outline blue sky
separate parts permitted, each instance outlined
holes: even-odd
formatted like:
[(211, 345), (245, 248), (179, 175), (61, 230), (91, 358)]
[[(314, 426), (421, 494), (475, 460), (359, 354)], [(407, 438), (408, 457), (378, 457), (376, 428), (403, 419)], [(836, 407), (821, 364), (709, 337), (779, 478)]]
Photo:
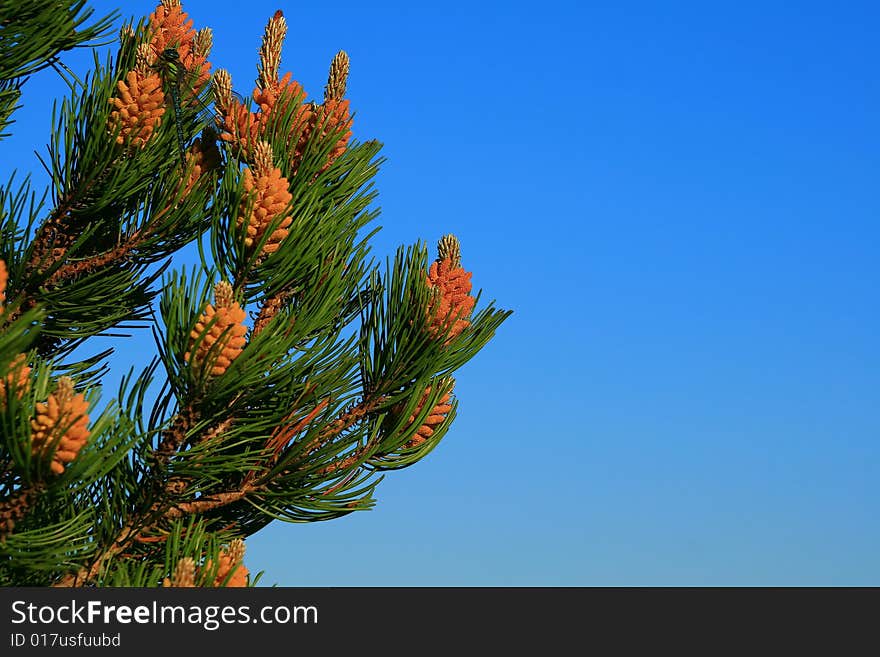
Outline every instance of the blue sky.
[[(880, 277), (880, 152), (877, 24), (880, 12), (876, 3), (751, 2), (477, 3), (271, 3), (255, 0), (246, 4), (188, 1), (183, 4), (197, 25), (215, 30), (214, 65), (230, 69), (236, 89), (247, 94), (253, 81), (262, 28), (279, 6), (291, 25), (282, 62), (313, 96), (320, 94), (332, 54), (344, 48), (353, 59), (348, 94), (357, 113), (355, 136), (382, 140), (388, 161), (378, 178), (383, 229), (373, 244), (376, 255), (392, 254), (397, 245), (457, 233), (476, 287), (514, 313), (487, 347), (458, 374), (459, 416), (441, 446), (420, 464), (385, 477), (375, 510), (324, 523), (272, 525), (248, 540), (247, 566), (266, 571), (262, 583), (289, 586), (404, 585), (880, 585), (880, 313), (876, 299)], [(13, 138), (3, 142), (0, 172), (38, 169), (32, 153), (48, 140), (50, 100), (65, 92), (51, 70), (29, 81)], [(146, 332), (119, 342), (118, 373), (153, 343)], [(130, 2), (124, 11), (142, 16), (152, 10), (151, 2)], [(102, 14), (115, 5), (102, 0), (91, 4)], [(81, 72), (84, 59), (70, 56), (68, 63)]]

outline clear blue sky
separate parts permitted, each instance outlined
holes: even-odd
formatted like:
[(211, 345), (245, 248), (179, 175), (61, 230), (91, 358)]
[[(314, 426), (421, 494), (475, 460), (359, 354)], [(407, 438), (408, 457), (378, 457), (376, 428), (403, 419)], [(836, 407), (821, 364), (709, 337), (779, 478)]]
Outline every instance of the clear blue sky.
[[(880, 86), (879, 8), (875, 2), (535, 2), (222, 3), (189, 0), (183, 4), (197, 24), (215, 30), (214, 65), (229, 69), (238, 92), (252, 87), (261, 32), (272, 12), (282, 7), (291, 27), (282, 64), (314, 95), (320, 94), (332, 54), (345, 48), (353, 60), (348, 94), (357, 113), (355, 137), (383, 140), (389, 161), (378, 178), (383, 230), (374, 243), (376, 255), (391, 254), (397, 245), (457, 233), (476, 286), (514, 313), (491, 344), (458, 374), (459, 417), (440, 447), (422, 463), (384, 479), (375, 510), (313, 525), (274, 524), (248, 540), (247, 565), (269, 585), (880, 585), (880, 223)], [(50, 71), (29, 82), (14, 139), (2, 143), (0, 172), (38, 169), (31, 151), (46, 144), (50, 101), (64, 90)], [(146, 331), (119, 344), (120, 365), (153, 346)], [(124, 12), (147, 14), (152, 2), (129, 2)], [(115, 4), (92, 1), (100, 14)]]

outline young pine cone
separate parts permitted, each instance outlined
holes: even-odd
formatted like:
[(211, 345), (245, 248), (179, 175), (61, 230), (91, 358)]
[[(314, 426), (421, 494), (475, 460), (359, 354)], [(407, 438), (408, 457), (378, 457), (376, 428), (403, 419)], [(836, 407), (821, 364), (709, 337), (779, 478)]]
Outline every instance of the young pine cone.
[(31, 368), (26, 363), (25, 354), (18, 354), (10, 363), (6, 377), (6, 382), (0, 381), (0, 409), (5, 407), (7, 387), (15, 387), (17, 398), (22, 398), (29, 388)]
[[(245, 194), (241, 202), (237, 222), (239, 227), (246, 223), (246, 232), (245, 245), (250, 249), (261, 240), (272, 222), (280, 215), (287, 212), (292, 196), (289, 190), (289, 183), (279, 168), (273, 166), (272, 162), (271, 147), (265, 142), (259, 142), (256, 147), (255, 164), (253, 172), (249, 167), (244, 170), (244, 184)], [(277, 225), (263, 246), (262, 253), (267, 254), (277, 251), (280, 243), (288, 234), (288, 228), (292, 222), (292, 218), (288, 213)]]
[(161, 78), (155, 74), (145, 76), (137, 71), (129, 71), (125, 80), (120, 80), (117, 84), (118, 96), (111, 97), (109, 102), (116, 108), (111, 112), (107, 128), (111, 134), (116, 134), (117, 144), (138, 148), (145, 146), (160, 123), (166, 110)]
[(66, 464), (74, 460), (81, 449), (87, 442), (89, 435), (88, 425), (89, 417), (86, 412), (88, 407), (84, 394), (75, 394), (72, 379), (63, 376), (58, 382), (55, 392), (49, 395), (47, 402), (36, 404), (36, 416), (31, 420), (32, 432), (31, 436), (32, 452), (36, 457), (47, 458), (51, 455), (50, 467), (53, 473), (62, 475)]
[(184, 357), (187, 362), (192, 361), (194, 366), (209, 365), (212, 377), (222, 375), (243, 350), (247, 328), (243, 323), (246, 313), (237, 302), (232, 299), (232, 289), (228, 282), (220, 282), (215, 287), (215, 306), (208, 304), (191, 333), (190, 350), (186, 352)]
[(469, 294), (472, 288), (471, 279), (472, 273), (464, 270), (460, 265), (456, 266), (450, 257), (432, 263), (427, 279), (428, 283), (434, 290), (435, 294), (429, 305), (429, 329), (436, 338), (445, 334), (447, 344), (471, 324), (467, 318), (473, 309), (476, 299)]
[[(245, 549), (244, 542), (240, 539), (234, 539), (228, 547), (221, 550), (216, 576), (213, 583), (214, 587), (246, 587), (249, 571), (242, 563)], [(209, 559), (205, 566), (209, 571), (212, 567), (212, 563)]]

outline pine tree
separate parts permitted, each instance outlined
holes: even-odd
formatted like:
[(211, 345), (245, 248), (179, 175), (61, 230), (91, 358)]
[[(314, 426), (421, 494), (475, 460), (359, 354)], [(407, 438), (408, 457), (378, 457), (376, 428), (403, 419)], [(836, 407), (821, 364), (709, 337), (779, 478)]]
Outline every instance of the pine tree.
[[(256, 85), (247, 101), (235, 93), (229, 73), (211, 68), (211, 30), (196, 30), (178, 0), (163, 0), (148, 18), (122, 27), (116, 51), (80, 81), (59, 61), (59, 54), (106, 36), (114, 16), (84, 26), (92, 13), (79, 1), (0, 0), (0, 132), (9, 128), (28, 74), (53, 66), (71, 87), (57, 111), (44, 165), (51, 176), (50, 199), (38, 202), (29, 181), (9, 180), (0, 196), (0, 585), (67, 586), (243, 586), (256, 582), (244, 565), (244, 539), (276, 519), (293, 522), (328, 520), (370, 508), (383, 473), (415, 464), (437, 446), (456, 415), (453, 374), (485, 345), (510, 312), (479, 304), (455, 236), (442, 238), (434, 260), (420, 241), (379, 264), (370, 257), (369, 241), (377, 229), (373, 179), (382, 161), (377, 140), (358, 141), (346, 89), (350, 60), (344, 51), (334, 56), (322, 100), (310, 101), (301, 85), (279, 69), (287, 25), (280, 10), (268, 22), (259, 52)], [(88, 353), (94, 337), (149, 325), (158, 355), (124, 377), (113, 400), (99, 399), (112, 352)], [(172, 266), (182, 247), (198, 244), (199, 264), (187, 270)]]

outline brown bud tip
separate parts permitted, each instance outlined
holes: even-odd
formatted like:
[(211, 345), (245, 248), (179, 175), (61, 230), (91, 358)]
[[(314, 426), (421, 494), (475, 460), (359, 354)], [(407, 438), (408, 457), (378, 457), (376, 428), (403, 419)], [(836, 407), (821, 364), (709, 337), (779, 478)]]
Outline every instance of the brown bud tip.
[(266, 174), (274, 168), (273, 154), (271, 145), (267, 141), (261, 140), (255, 145), (254, 152), (254, 162), (255, 170), (259, 175)]
[(58, 378), (57, 386), (54, 394), (59, 403), (60, 404), (66, 406), (74, 396), (74, 389), (73, 378), (66, 376)]
[(163, 587), (195, 587), (195, 582), (196, 566), (194, 560), (190, 557), (183, 557), (178, 562), (176, 566), (171, 579), (166, 578), (163, 583)]
[(241, 539), (234, 539), (230, 544), (227, 553), (230, 559), (235, 563), (241, 562), (245, 553), (245, 542)]
[(349, 57), (345, 51), (339, 51), (332, 60), (327, 84), (325, 88), (325, 101), (342, 99), (345, 94), (350, 64)]
[(136, 49), (135, 64), (135, 70), (145, 77), (149, 76), (152, 72), (152, 68), (156, 62), (156, 57), (155, 53), (148, 43), (140, 43)]
[(210, 27), (205, 27), (198, 31), (193, 41), (193, 52), (196, 57), (203, 57), (207, 58), (213, 45), (213, 33)]
[(280, 64), (282, 46), (287, 32), (287, 24), (282, 12), (278, 10), (269, 20), (265, 28), (259, 52), (260, 61), (258, 73), (257, 86), (264, 89), (270, 88), (277, 82)]
[(215, 306), (218, 308), (230, 308), (234, 302), (233, 288), (228, 281), (221, 281), (214, 286)]
[(459, 267), (461, 264), (461, 257), (460, 244), (456, 236), (452, 234), (449, 234), (440, 239), (438, 246), (438, 260), (441, 261), (449, 258), (453, 267)]
[(231, 76), (225, 69), (219, 69), (212, 75), (212, 89), (215, 103), (220, 114), (225, 114), (229, 112), (233, 104)]

